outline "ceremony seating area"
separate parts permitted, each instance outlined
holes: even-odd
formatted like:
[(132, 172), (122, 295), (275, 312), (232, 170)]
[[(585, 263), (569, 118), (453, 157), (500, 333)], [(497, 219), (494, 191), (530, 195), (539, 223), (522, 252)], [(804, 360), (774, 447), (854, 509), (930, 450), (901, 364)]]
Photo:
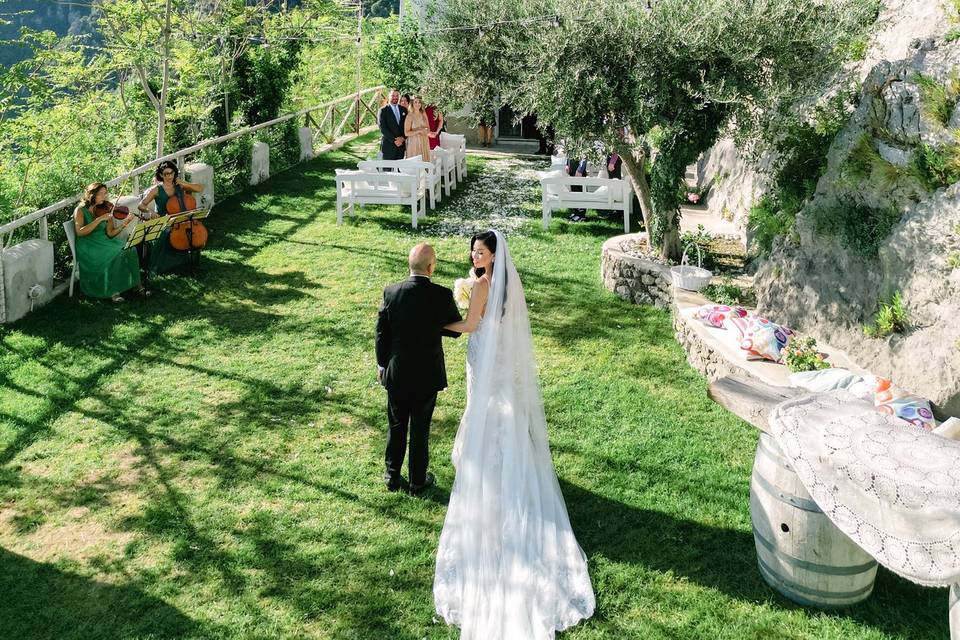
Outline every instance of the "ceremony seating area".
[(426, 215), (428, 201), (431, 209), (435, 209), (444, 196), (448, 197), (467, 178), (466, 139), (461, 135), (442, 133), (441, 146), (431, 151), (432, 159), (428, 163), (419, 156), (397, 160), (370, 159), (358, 162), (356, 170), (335, 169), (337, 225), (342, 224), (344, 215), (352, 216), (356, 214), (355, 207), (369, 205), (397, 205), (410, 208), (411, 226), (417, 230), (419, 218)]

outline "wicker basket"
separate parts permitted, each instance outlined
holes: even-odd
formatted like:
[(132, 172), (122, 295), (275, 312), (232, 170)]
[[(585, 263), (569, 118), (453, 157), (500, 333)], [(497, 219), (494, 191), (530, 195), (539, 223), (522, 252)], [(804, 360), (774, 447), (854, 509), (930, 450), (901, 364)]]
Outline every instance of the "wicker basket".
[[(712, 272), (706, 269), (702, 268), (702, 251), (699, 245), (695, 243), (687, 243), (679, 266), (671, 267), (671, 275), (674, 287), (696, 292), (709, 284), (713, 276)], [(692, 245), (696, 247), (698, 254), (698, 266), (695, 267), (688, 264), (687, 250)]]

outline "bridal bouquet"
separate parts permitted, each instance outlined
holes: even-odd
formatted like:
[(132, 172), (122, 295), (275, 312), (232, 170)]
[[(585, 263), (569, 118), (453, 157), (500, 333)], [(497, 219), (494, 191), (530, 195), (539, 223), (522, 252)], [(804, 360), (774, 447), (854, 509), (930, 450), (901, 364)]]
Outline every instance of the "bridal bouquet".
[(454, 284), (454, 298), (456, 303), (459, 308), (465, 310), (469, 307), (469, 303), (472, 289), (476, 279), (471, 272), (470, 277), (457, 279)]

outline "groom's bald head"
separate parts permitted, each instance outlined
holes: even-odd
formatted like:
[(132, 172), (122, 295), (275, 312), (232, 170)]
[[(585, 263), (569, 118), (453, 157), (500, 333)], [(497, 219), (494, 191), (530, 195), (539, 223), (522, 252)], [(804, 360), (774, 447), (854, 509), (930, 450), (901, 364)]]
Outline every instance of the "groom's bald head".
[(432, 246), (426, 243), (419, 243), (411, 249), (408, 259), (411, 274), (432, 276), (436, 263), (436, 254)]

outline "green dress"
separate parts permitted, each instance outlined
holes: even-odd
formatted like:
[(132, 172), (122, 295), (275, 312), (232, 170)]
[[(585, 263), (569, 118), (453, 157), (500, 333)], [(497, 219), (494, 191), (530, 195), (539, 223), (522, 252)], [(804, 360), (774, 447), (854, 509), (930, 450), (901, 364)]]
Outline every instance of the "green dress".
[[(147, 243), (149, 245), (147, 263), (147, 269), (151, 275), (169, 272), (189, 264), (191, 258), (189, 252), (176, 250), (170, 244), (170, 227), (167, 227), (154, 241)], [(166, 214), (166, 205), (171, 196), (168, 196), (162, 185), (158, 185), (155, 200), (158, 213), (162, 215)]]
[[(138, 286), (141, 282), (138, 259), (135, 249), (124, 250), (125, 239), (119, 235), (111, 238), (107, 234), (105, 224), (99, 224), (89, 235), (76, 237), (76, 248), (79, 271), (80, 288), (85, 295), (98, 298), (109, 298), (115, 294), (124, 292)], [(97, 217), (86, 208), (82, 208), (84, 226), (91, 223)]]

